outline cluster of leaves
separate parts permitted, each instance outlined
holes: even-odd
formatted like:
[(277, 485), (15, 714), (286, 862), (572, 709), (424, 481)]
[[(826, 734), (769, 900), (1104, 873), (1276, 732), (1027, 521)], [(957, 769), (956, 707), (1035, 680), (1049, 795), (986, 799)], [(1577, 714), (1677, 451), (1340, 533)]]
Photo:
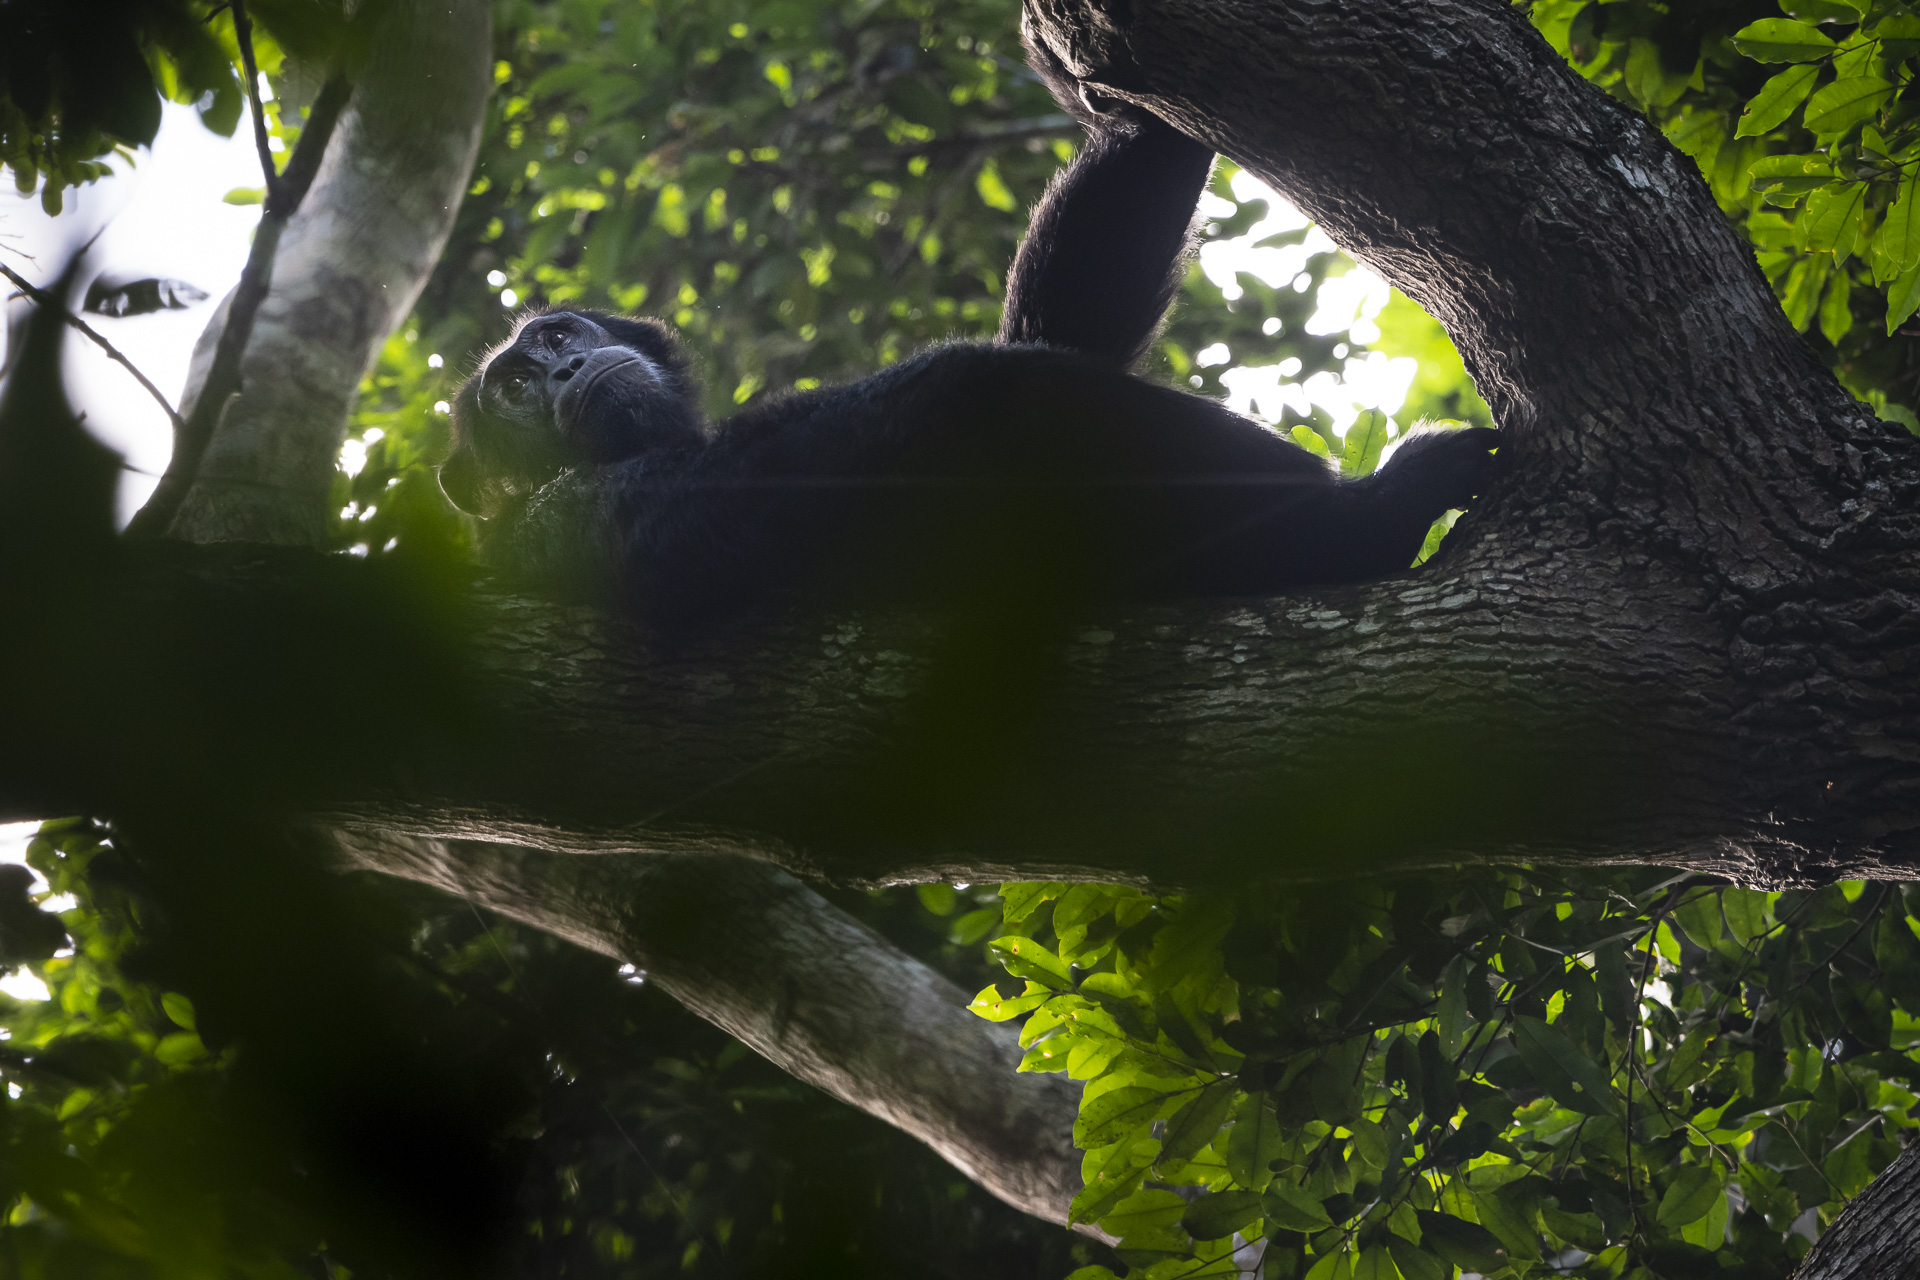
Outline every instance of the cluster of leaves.
[(228, 1126), (210, 1123), (216, 1082), (190, 999), (177, 992), (124, 979), (121, 968), (134, 943), (126, 897), (114, 887), (113, 854), (101, 830), (89, 823), (49, 823), (29, 848), (28, 860), (48, 886), (31, 895), (32, 878), (23, 866), (4, 867), (9, 898), (0, 920), (1, 962), (12, 968), (30, 961), (50, 993), (45, 1001), (0, 997), (0, 1073), (8, 1087), (0, 1106), (0, 1202), (5, 1203), (0, 1235), (13, 1273), (25, 1278), (122, 1274), (129, 1263), (178, 1274), (219, 1257), (248, 1277), (292, 1277), (278, 1253), (293, 1230), (284, 1208), (253, 1179), (260, 1151)]
[(1074, 1137), (1087, 1154), (1075, 1215), (1115, 1233), (1131, 1277), (1232, 1276), (1256, 1253), (1268, 1278), (1445, 1280), (1459, 1270), (1489, 1276), (1784, 1277), (1842, 1205), (1891, 1161), (1916, 1118), (1920, 1016), (1920, 894), (1907, 887), (1854, 883), (1780, 894), (1658, 872), (1578, 874), (1457, 869), (1444, 875), (1158, 899), (1110, 885), (1003, 885), (1007, 933), (990, 943), (1014, 980), (983, 989), (972, 1007), (994, 1021), (1024, 1016), (1025, 1070), (1062, 1071), (1087, 1082)]
[(1920, 402), (1920, 375), (1906, 342), (1888, 342), (1920, 305), (1920, 200), (1913, 197), (1920, 166), (1920, 102), (1910, 90), (1920, 59), (1920, 12), (1897, 0), (1755, 0), (1709, 5), (1671, 5), (1655, 0), (1603, 4), (1580, 0), (1537, 0), (1530, 8), (1537, 27), (1582, 74), (1647, 114), (1700, 165), (1719, 204), (1750, 238), (1790, 320), (1801, 330), (1817, 329), (1844, 381), (1884, 416), (1920, 430), (1911, 406)]
[[(160, 125), (162, 101), (195, 105), (206, 126), (223, 136), (231, 136), (244, 109), (239, 45), (227, 4), (213, 0), (97, 0), (83, 5), (61, 0), (9, 0), (0, 64), (0, 158), (23, 195), (39, 189), (47, 213), (59, 214), (65, 191), (108, 175), (113, 155), (131, 160), (133, 148), (152, 144)], [(330, 64), (351, 67), (366, 55), (368, 31), (384, 7), (374, 2), (351, 7), (340, 0), (252, 0), (253, 44), (258, 66), (269, 75), (280, 75), (289, 55), (311, 66)]]
[(230, 22), (209, 23), (213, 5), (195, 0), (129, 0), (77, 6), (64, 0), (15, 0), (7, 6), (5, 48), (0, 50), (0, 163), (12, 170), (18, 190), (27, 195), (41, 182), (43, 207), (52, 215), (61, 211), (64, 190), (106, 176), (108, 156), (152, 143), (159, 127), (162, 99), (201, 104), (201, 119), (222, 136), (231, 134), (243, 108)]
[[(611, 961), (539, 933), (484, 919), (465, 904), (380, 878), (357, 886), (367, 896), (347, 921), (353, 946), (384, 955), (379, 993), (353, 992), (360, 1010), (448, 1038), (461, 1073), (505, 1075), (510, 1101), (485, 1135), (518, 1180), (501, 1271), (552, 1277), (719, 1277), (762, 1274), (1059, 1276), (1099, 1249), (1000, 1205), (919, 1143), (795, 1081)], [(28, 848), (30, 867), (0, 866), (0, 966), (24, 967), (45, 983), (47, 998), (0, 1001), (0, 1257), (20, 1280), (227, 1275), (274, 1280), (432, 1275), (390, 1240), (367, 1239), (362, 1206), (344, 1205), (275, 1098), (263, 1094), (255, 1049), (270, 1011), (235, 1006), (223, 976), (192, 978), (136, 852), (94, 823), (49, 823)], [(978, 941), (1000, 918), (989, 888), (962, 898), (940, 885), (928, 910), (908, 891), (846, 897), (845, 904), (950, 971), (977, 984), (988, 972)], [(229, 959), (271, 966), (269, 988), (296, 1005), (297, 1058), (324, 1063), (342, 1041), (379, 1040), (365, 1025), (312, 1014), (298, 980), (245, 944)], [(318, 966), (348, 982), (359, 962), (336, 946)], [(284, 930), (283, 908), (254, 901), (259, 926)], [(422, 1188), (399, 1189), (405, 1215), (419, 1214)], [(253, 924), (224, 917), (243, 945)]]

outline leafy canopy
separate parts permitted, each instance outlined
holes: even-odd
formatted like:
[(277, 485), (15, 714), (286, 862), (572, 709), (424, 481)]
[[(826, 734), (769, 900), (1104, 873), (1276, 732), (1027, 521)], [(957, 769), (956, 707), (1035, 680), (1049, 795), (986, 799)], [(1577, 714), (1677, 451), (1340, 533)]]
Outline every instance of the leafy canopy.
[[(983, 988), (971, 1007), (996, 1022), (1024, 1016), (1022, 1070), (1061, 1072), (1087, 1082), (1075, 1131), (1087, 1178), (1073, 1213), (1121, 1237), (1120, 1257), (1139, 1280), (1234, 1274), (1252, 1241), (1271, 1280), (1446, 1280), (1460, 1270), (1495, 1277), (1547, 1274), (1600, 1277), (1784, 1276), (1843, 1205), (1889, 1163), (1920, 1118), (1920, 925), (1911, 888), (1859, 883), (1777, 893), (1663, 874), (1458, 870), (1331, 886), (1237, 886), (1234, 892), (1161, 899), (1106, 885), (1003, 885), (1005, 931), (990, 944), (1013, 980)], [(1080, 1280), (1112, 1275), (1098, 1265), (1074, 1274)]]

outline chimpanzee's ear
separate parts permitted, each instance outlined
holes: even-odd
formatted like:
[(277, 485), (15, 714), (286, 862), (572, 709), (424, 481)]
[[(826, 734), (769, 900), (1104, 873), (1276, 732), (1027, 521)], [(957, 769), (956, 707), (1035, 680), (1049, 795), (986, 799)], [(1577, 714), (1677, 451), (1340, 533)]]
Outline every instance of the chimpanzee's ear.
[(477, 413), (477, 374), (456, 392), (452, 416), (451, 442), (447, 456), (439, 465), (438, 476), (441, 490), (457, 508), (469, 514), (483, 514), (482, 482), (484, 473), (474, 447), (473, 419)]
[(456, 508), (469, 514), (482, 514), (478, 472), (471, 450), (456, 448), (440, 465), (438, 472), (439, 483), (443, 492)]

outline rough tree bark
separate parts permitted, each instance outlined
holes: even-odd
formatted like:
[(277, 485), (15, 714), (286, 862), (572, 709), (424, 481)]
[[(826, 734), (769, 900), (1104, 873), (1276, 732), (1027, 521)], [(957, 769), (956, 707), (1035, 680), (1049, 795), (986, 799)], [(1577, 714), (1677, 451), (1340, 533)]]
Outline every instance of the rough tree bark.
[(1793, 1272), (1793, 1280), (1907, 1280), (1915, 1274), (1916, 1259), (1920, 1259), (1920, 1144), (1911, 1144), (1863, 1191), (1849, 1204)]

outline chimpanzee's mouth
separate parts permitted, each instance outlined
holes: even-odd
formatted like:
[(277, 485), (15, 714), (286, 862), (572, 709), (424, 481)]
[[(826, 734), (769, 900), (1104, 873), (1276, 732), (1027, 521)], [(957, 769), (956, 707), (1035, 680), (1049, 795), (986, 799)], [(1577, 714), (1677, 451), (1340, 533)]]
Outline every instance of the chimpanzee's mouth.
[(658, 376), (651, 361), (631, 350), (604, 348), (590, 356), (582, 369), (565, 383), (555, 402), (556, 416), (564, 423), (578, 422), (587, 405), (599, 395), (610, 393), (618, 398), (624, 388), (639, 391), (651, 390), (658, 383)]

